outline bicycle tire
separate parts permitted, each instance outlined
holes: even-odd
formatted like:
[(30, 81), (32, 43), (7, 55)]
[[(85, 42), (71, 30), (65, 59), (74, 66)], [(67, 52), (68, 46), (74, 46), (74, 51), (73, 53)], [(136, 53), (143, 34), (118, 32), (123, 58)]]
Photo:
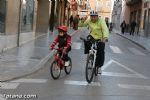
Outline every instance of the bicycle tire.
[[(61, 71), (60, 67), (58, 66), (56, 61), (53, 61), (50, 68), (51, 75), (54, 80), (58, 79), (60, 77)], [(54, 70), (58, 71), (58, 73), (56, 75), (54, 74)], [(55, 64), (56, 66), (54, 66)], [(57, 66), (57, 68), (55, 67)]]
[(98, 67), (96, 66), (95, 65), (94, 70), (95, 76), (99, 75), (98, 74)]
[(69, 58), (69, 66), (64, 66), (65, 73), (68, 75), (69, 74), (70, 74), (72, 67), (72, 61), (70, 57)]
[[(92, 68), (92, 64), (94, 59), (95, 58), (91, 57), (93, 55), (88, 55), (87, 58), (86, 67), (85, 71), (86, 81), (89, 83), (91, 83), (93, 79), (94, 73), (94, 68)], [(89, 70), (91, 70), (91, 73), (89, 75)], [(90, 63), (90, 67), (89, 64), (89, 62)], [(91, 64), (90, 62), (91, 61)]]

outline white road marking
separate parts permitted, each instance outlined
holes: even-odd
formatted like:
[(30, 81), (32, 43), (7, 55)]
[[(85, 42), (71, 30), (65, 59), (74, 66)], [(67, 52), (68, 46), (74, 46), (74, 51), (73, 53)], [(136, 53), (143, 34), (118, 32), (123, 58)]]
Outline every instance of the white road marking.
[(0, 89), (16, 89), (19, 85), (21, 83), (10, 83), (2, 82), (4, 83), (0, 83)]
[(123, 52), (116, 46), (110, 46), (111, 50), (115, 53), (117, 53), (121, 54)]
[(136, 89), (145, 90), (149, 90), (150, 92), (150, 86), (139, 85), (135, 85), (125, 84), (119, 84), (117, 85), (121, 88), (130, 89)]
[(136, 74), (132, 74), (122, 73), (110, 72), (102, 72), (102, 75), (105, 76), (110, 76), (123, 77), (127, 77), (132, 78), (130, 77), (135, 78), (139, 78)]
[(88, 86), (101, 86), (99, 82), (93, 82), (90, 84), (89, 84), (85, 81), (78, 81), (67, 80), (63, 82), (65, 83), (63, 84), (75, 85)]
[(49, 80), (47, 79), (19, 79), (17, 80), (11, 81), (11, 82), (24, 83), (45, 83)]
[(145, 54), (135, 48), (128, 48), (133, 54), (138, 55), (145, 56)]
[[(122, 64), (114, 60), (111, 60), (107, 62), (102, 68), (102, 70), (106, 69), (108, 67), (113, 63), (114, 63), (123, 68), (135, 74), (122, 73), (119, 73), (107, 72), (103, 72), (102, 75), (113, 76), (119, 76), (119, 74), (120, 74), (120, 78), (121, 76), (123, 77), (127, 76), (125, 77), (132, 77), (139, 78), (147, 79), (149, 78), (137, 72)], [(125, 74), (126, 74), (126, 75), (125, 76)], [(136, 76), (137, 76), (138, 77), (136, 77)]]
[(0, 100), (6, 100), (8, 99), (5, 99), (3, 95), (1, 93), (0, 95)]
[(120, 65), (120, 67), (124, 68), (129, 71), (135, 74), (141, 78), (147, 79), (149, 78), (135, 71), (124, 65), (114, 60), (112, 61), (116, 63), (116, 64)]
[(104, 70), (105, 69), (112, 64), (113, 60), (110, 60), (100, 69)]
[(73, 42), (72, 47), (74, 49), (81, 49), (81, 47), (82, 43), (78, 42)]

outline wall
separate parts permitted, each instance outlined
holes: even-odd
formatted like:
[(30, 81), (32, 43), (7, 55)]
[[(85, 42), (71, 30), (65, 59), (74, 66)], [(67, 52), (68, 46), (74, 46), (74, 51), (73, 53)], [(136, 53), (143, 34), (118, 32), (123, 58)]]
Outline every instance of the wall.
[(20, 5), (19, 7), (20, 3), (20, 0), (7, 0), (7, 7), (6, 22), (6, 26), (5, 31), (7, 35), (16, 35), (17, 32), (18, 34), (18, 25), (19, 19), (18, 21), (19, 17), (19, 12), (20, 8), (19, 10)]
[(47, 33), (48, 32), (49, 20), (49, 0), (38, 0), (38, 3), (37, 16), (36, 31), (36, 36), (37, 36), (42, 33)]

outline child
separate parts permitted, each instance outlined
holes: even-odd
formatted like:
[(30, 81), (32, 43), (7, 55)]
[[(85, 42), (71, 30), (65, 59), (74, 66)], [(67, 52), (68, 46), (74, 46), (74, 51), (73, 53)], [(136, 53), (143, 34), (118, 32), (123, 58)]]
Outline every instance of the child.
[(63, 60), (65, 61), (65, 65), (66, 67), (69, 63), (68, 59), (69, 61), (68, 56), (68, 52), (71, 51), (71, 36), (67, 34), (67, 26), (61, 25), (63, 26), (60, 26), (57, 28), (59, 33), (58, 34), (57, 36), (50, 47), (52, 49), (52, 51), (57, 43), (58, 43), (58, 48), (64, 49), (62, 50), (63, 56)]

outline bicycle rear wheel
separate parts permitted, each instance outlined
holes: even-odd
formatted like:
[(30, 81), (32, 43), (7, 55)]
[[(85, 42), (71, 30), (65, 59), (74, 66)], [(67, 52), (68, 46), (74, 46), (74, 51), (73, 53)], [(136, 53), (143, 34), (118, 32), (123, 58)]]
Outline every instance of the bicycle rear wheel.
[(72, 67), (72, 61), (70, 57), (69, 58), (69, 65), (64, 67), (65, 72), (67, 73), (65, 74), (70, 74)]
[(91, 83), (92, 79), (93, 81), (94, 71), (93, 64), (94, 58), (92, 54), (88, 55), (87, 58), (86, 67), (85, 71), (86, 81), (89, 83)]
[(58, 79), (60, 77), (61, 71), (61, 70), (56, 61), (53, 61), (50, 68), (51, 75), (53, 79)]

